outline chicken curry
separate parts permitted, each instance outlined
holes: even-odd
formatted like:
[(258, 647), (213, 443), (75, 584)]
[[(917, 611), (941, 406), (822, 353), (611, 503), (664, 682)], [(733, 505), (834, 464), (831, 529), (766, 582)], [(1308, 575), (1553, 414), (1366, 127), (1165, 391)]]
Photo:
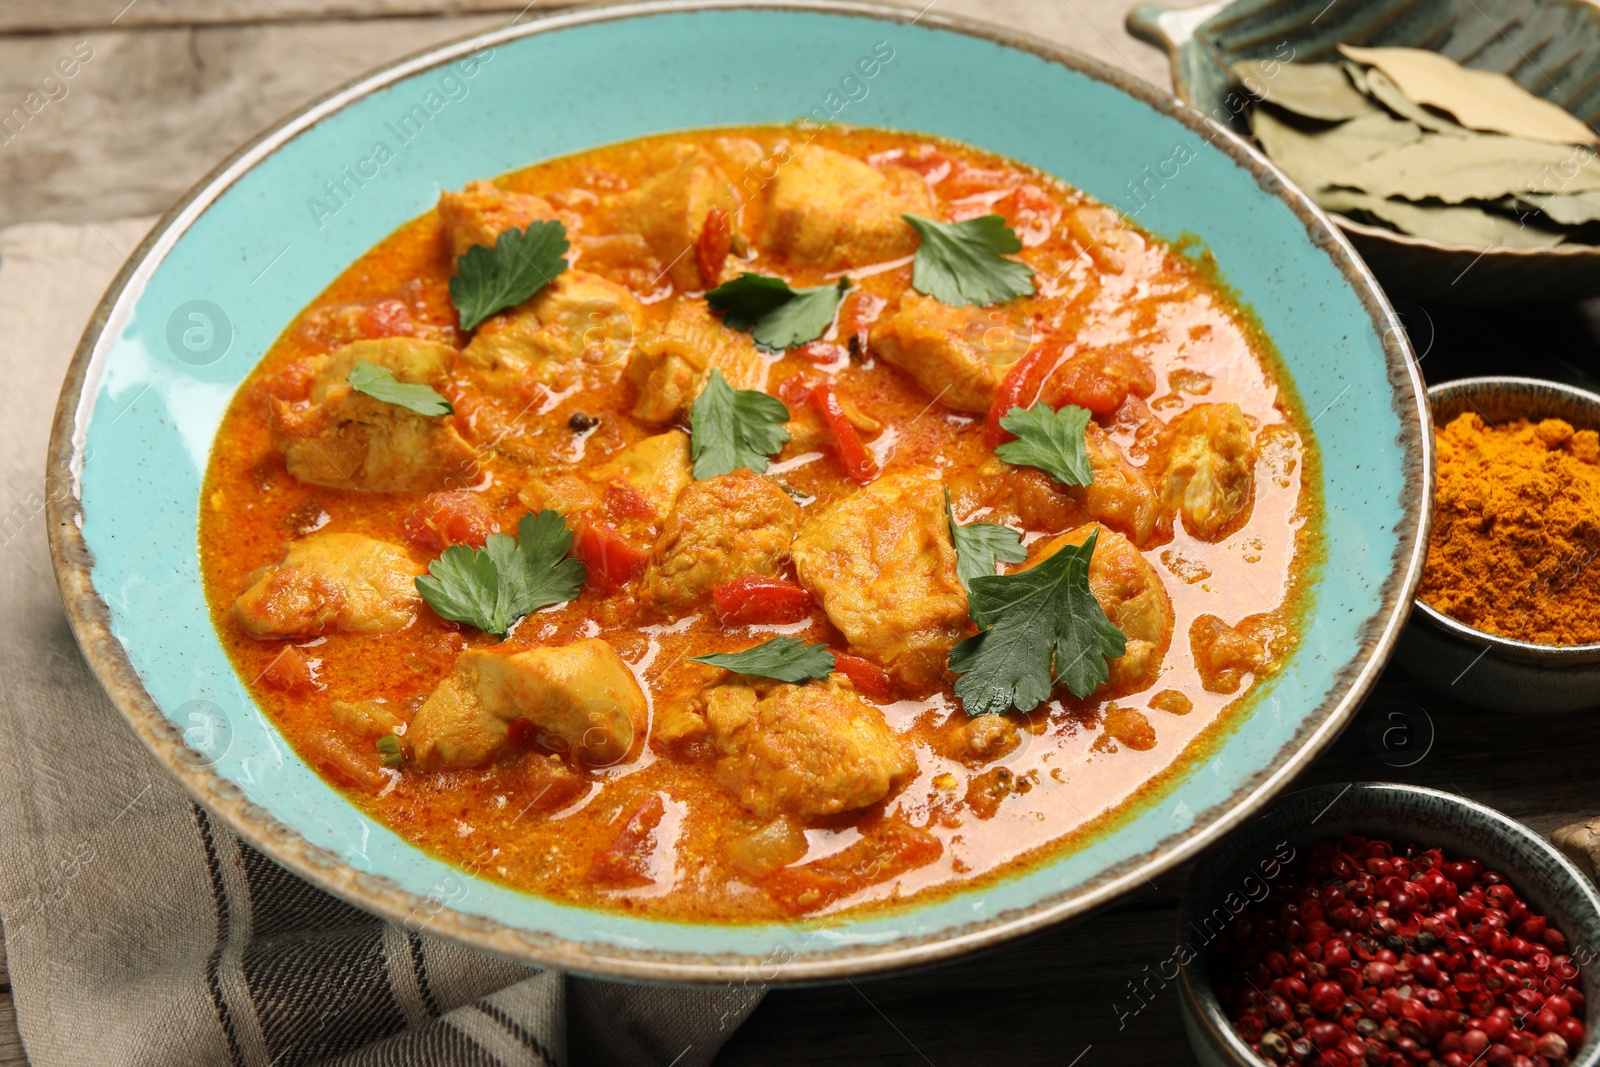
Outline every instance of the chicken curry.
[(200, 554), (215, 625), (242, 679), (299, 755), (378, 823), (472, 873), (562, 902), (658, 917), (733, 922), (890, 907), (1005, 876), (1098, 832), (1194, 759), (1295, 647), (1298, 595), (1316, 555), (1318, 478), (1309, 427), (1275, 355), (1201, 255), (1165, 243), (1050, 175), (962, 144), (882, 129), (755, 127), (660, 136), (580, 153), (452, 191), (358, 260), (292, 322), (239, 390), (217, 435), (201, 503)]

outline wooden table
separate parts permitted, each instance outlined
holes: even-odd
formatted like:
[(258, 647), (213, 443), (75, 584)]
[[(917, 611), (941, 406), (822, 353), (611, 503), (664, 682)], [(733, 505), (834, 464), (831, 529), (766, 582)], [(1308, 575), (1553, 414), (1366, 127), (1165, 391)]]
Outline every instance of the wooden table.
[[(519, 17), (520, 4), (486, 0), (55, 0), (47, 5), (8, 0), (0, 8), (0, 113), (18, 103), (50, 65), (82, 39), (96, 51), (63, 98), (48, 105), (18, 134), (0, 138), (0, 225), (39, 220), (74, 222), (159, 213), (233, 147), (307, 100), (392, 57)], [(828, 1063), (992, 1066), (996, 1061), (1108, 1067), (1114, 1064), (1192, 1063), (1170, 986), (1135, 1014), (1130, 989), (1171, 952), (1185, 871), (1162, 877), (1158, 885), (1088, 919), (943, 967), (886, 979), (772, 992), (718, 1060), (727, 1065)], [(1390, 669), (1353, 726), (1300, 783), (1395, 779), (1448, 789), (1498, 807), (1543, 832), (1596, 813), (1592, 769), (1600, 755), (1600, 741), (1586, 713), (1518, 719), (1473, 710)], [(1588, 374), (1600, 366), (1600, 311), (1584, 305), (1496, 312), (1403, 306), (1430, 381), (1508, 369), (1600, 387)], [(999, 21), (1063, 43), (1167, 85), (1165, 59), (1121, 30), (1125, 0), (937, 0), (938, 10)], [(1367, 745), (1365, 722), (1397, 700), (1423, 708), (1437, 733), (1430, 754), (1409, 769), (1393, 770)], [(16, 1033), (0, 948), (0, 1067), (26, 1063)]]

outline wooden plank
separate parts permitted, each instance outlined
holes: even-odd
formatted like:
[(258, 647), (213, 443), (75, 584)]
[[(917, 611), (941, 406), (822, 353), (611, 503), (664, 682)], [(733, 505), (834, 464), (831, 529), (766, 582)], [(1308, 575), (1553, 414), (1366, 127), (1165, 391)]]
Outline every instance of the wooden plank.
[[(506, 24), (511, 18), (504, 13), (428, 18), (345, 19), (123, 30), (122, 24), (141, 8), (180, 0), (140, 0), (116, 28), (87, 32), (0, 36), (0, 188), (0, 226), (35, 220), (75, 222), (160, 213), (233, 149), (302, 104), (387, 61), (452, 38)], [(990, 8), (981, 0), (942, 0), (931, 12), (1006, 19), (1019, 28), (1069, 45), (1165, 84), (1167, 63), (1159, 53), (1130, 39), (1121, 27), (1121, 0)], [(366, 4), (367, 0), (300, 0), (323, 13)], [(8, 5), (14, 8), (56, 10), (55, 5)], [(412, 0), (379, 0), (380, 11), (392, 4)]]
[(11, 117), (58, 63), (77, 61), (75, 76), (60, 82), (66, 92), (0, 130), (0, 225), (32, 220), (75, 222), (160, 213), (231, 151), (308, 100), (336, 88), (371, 67), (439, 42), (505, 24), (504, 16), (349, 21), (103, 32), (84, 37), (68, 34), (0, 38), (0, 123)]
[(27, 1060), (19, 1034), (8, 969), (6, 963), (4, 940), (0, 936), (0, 1067), (26, 1067)]
[(148, 27), (215, 25), (357, 17), (361, 18), (444, 15), (503, 12), (510, 16), (527, 10), (561, 5), (562, 0), (534, 0), (530, 3), (515, 0), (53, 0), (49, 3), (14, 2), (0, 6), (0, 33), (56, 33), (70, 30), (129, 29)]

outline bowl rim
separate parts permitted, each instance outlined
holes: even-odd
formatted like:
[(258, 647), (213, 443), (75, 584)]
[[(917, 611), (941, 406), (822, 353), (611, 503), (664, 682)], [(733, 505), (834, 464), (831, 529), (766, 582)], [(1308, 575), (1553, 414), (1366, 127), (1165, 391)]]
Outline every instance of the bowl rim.
[(384, 877), (355, 870), (284, 824), (216, 771), (189, 758), (180, 734), (145, 689), (112, 628), (109, 608), (95, 589), (74, 481), (84, 409), (107, 327), (124, 301), (137, 301), (145, 278), (208, 207), (240, 177), (299, 133), (358, 99), (481, 49), (563, 29), (629, 18), (707, 11), (786, 11), (847, 16), (960, 34), (1028, 53), (1108, 85), (1203, 137), (1297, 216), (1309, 240), (1344, 277), (1379, 335), (1407, 478), (1431, 486), (1433, 465), (1431, 425), (1424, 385), (1402, 324), (1372, 273), (1326, 213), (1253, 147), (1194, 108), (1143, 79), (1041, 38), (976, 20), (862, 0), (618, 0), (575, 9), (540, 12), (525, 21), (445, 41), (377, 68), (290, 114), (220, 162), (158, 221), (118, 274), (91, 316), (65, 375), (50, 437), (46, 475), (46, 510), (52, 562), (72, 631), (90, 667), (140, 739), (194, 799), (246, 841), (298, 876), (357, 907), (397, 923), (427, 903), (432, 934), (493, 955), (570, 972), (639, 981), (714, 983), (758, 979), (762, 986), (839, 979), (930, 964), (1016, 938), (1091, 911), (1169, 871), (1258, 812), (1338, 736), (1376, 682), (1404, 626), (1421, 575), (1432, 511), (1429, 493), (1402, 494), (1394, 552), (1356, 655), (1339, 669), (1328, 695), (1271, 763), (1222, 802), (1196, 816), (1197, 828), (1187, 836), (1169, 835), (1143, 858), (1115, 864), (1071, 893), (1043, 897), (1029, 906), (924, 935), (878, 944), (843, 945), (777, 961), (769, 956), (690, 954), (568, 938), (427, 902)]
[[(1215, 0), (1200, 7), (1180, 8), (1158, 3), (1137, 3), (1128, 10), (1125, 21), (1131, 33), (1137, 26), (1142, 34), (1148, 29), (1159, 35), (1159, 39), (1147, 42), (1161, 49), (1168, 59), (1175, 95), (1186, 104), (1198, 109), (1199, 105), (1192, 97), (1190, 84), (1181, 77), (1180, 53), (1188, 45), (1200, 46), (1198, 33), (1212, 21), (1228, 15), (1230, 9), (1247, 0)], [(1340, 228), (1363, 238), (1426, 251), (1477, 257), (1541, 259), (1552, 257), (1569, 259), (1600, 258), (1600, 245), (1562, 244), (1547, 248), (1529, 248), (1495, 245), (1484, 247), (1466, 244), (1454, 244), (1417, 236), (1354, 220), (1343, 214), (1324, 209)], [(1166, 15), (1182, 23), (1187, 37), (1173, 38), (1160, 23)], [(1254, 140), (1246, 142), (1256, 148)]]
[[(1600, 662), (1600, 642), (1569, 645), (1549, 645), (1496, 635), (1480, 630), (1454, 618), (1425, 603), (1419, 594), (1415, 599), (1415, 614), (1426, 624), (1448, 636), (1506, 659), (1554, 668), (1579, 666)], [(1486, 375), (1445, 381), (1427, 387), (1430, 410), (1443, 401), (1489, 395), (1526, 396), (1554, 393), (1594, 410), (1595, 429), (1600, 429), (1600, 394), (1558, 381), (1510, 375)]]
[[(1493, 807), (1456, 793), (1407, 783), (1374, 781), (1318, 785), (1286, 794), (1260, 817), (1255, 826), (1265, 825), (1280, 809), (1280, 805), (1294, 798), (1328, 798), (1324, 813), (1351, 791), (1379, 800), (1404, 796), (1432, 798), (1468, 816), (1470, 821), (1492, 827), (1500, 836), (1550, 860), (1583, 899), (1594, 923), (1600, 924), (1600, 889), (1569, 858), (1532, 828)], [(1216, 1044), (1227, 1050), (1238, 1064), (1254, 1067), (1274, 1067), (1271, 1063), (1253, 1053), (1225, 1018), (1205, 965), (1204, 949), (1186, 961), (1177, 953), (1179, 995), (1190, 1021)], [(1184, 927), (1199, 913), (1200, 902), (1194, 891), (1197, 881), (1226, 862), (1236, 863), (1245, 843), (1237, 839), (1205, 855), (1197, 862), (1179, 902), (1177, 943), (1182, 948)], [(1573, 1067), (1593, 1067), (1600, 1059), (1600, 1040), (1589, 1034), (1581, 1048), (1588, 1052), (1573, 1061)], [(1524, 883), (1538, 879), (1524, 868), (1505, 866), (1500, 868)], [(1190, 1032), (1191, 1043), (1197, 1043), (1196, 1035)]]

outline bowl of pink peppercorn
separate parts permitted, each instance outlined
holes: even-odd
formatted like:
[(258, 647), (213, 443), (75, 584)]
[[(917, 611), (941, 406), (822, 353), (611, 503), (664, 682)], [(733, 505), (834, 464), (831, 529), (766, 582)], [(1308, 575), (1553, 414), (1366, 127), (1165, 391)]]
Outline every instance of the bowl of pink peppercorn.
[(1536, 833), (1500, 812), (1453, 794), (1407, 785), (1373, 783), (1323, 786), (1290, 794), (1198, 863), (1185, 892), (1175, 958), (1184, 1023), (1200, 1063), (1208, 1067), (1477, 1067), (1594, 1067), (1600, 1063), (1600, 1042), (1591, 1039), (1600, 1011), (1591, 994), (1600, 938), (1600, 894), (1580, 871)]

